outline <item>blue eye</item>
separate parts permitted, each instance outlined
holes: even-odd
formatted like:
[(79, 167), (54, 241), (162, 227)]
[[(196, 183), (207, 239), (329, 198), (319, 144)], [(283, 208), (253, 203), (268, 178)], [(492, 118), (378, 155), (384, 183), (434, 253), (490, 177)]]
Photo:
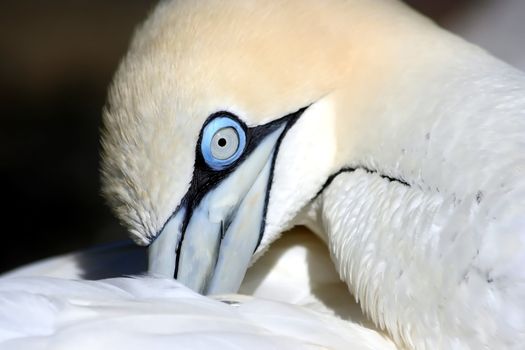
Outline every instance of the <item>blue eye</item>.
[(213, 170), (222, 170), (237, 160), (243, 153), (246, 143), (246, 138), (244, 130), (238, 122), (228, 117), (217, 117), (208, 123), (204, 129), (201, 144), (201, 151), (205, 161)]

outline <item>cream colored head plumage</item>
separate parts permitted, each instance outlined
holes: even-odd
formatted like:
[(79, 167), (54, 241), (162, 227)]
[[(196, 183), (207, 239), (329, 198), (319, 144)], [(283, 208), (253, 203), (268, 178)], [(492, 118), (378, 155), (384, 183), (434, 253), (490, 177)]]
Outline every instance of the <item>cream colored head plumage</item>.
[[(316, 106), (343, 88), (351, 103), (371, 94), (388, 69), (390, 51), (400, 50), (397, 46), (388, 44), (388, 37), (405, 30), (403, 22), (396, 19), (395, 12), (406, 10), (394, 2), (382, 1), (373, 2), (331, 0), (323, 2), (309, 1), (166, 1), (161, 3), (137, 33), (112, 85), (104, 118), (103, 155), (104, 192), (118, 216), (138, 243), (147, 244), (155, 237), (189, 188), (193, 172), (197, 139), (206, 119), (215, 112), (227, 111), (237, 116), (248, 126), (262, 125), (305, 107), (331, 108), (335, 106)], [(332, 113), (328, 113), (321, 124), (313, 122), (305, 126), (305, 133), (288, 142), (293, 145), (298, 142), (307, 147), (296, 147), (288, 152), (279, 151), (277, 166), (294, 167), (292, 183), (287, 179), (283, 198), (308, 190), (293, 209), (269, 205), (270, 217), (283, 216), (270, 224), (282, 229), (294, 214), (319, 188), (331, 167), (330, 161), (334, 156), (336, 140), (330, 118)], [(313, 171), (321, 172), (312, 185), (299, 180)], [(426, 21), (411, 13), (412, 17), (426, 25)], [(301, 162), (307, 156), (311, 162)]]
[[(210, 1), (197, 3), (189, 1), (170, 1), (161, 3), (146, 23), (138, 31), (113, 83), (105, 115), (103, 171), (104, 177), (104, 191), (122, 222), (127, 226), (137, 242), (147, 244), (157, 237), (170, 217), (179, 210), (194, 178), (198, 140), (205, 121), (216, 112), (228, 112), (249, 128), (268, 125), (273, 121), (294, 113), (317, 102), (336, 89), (345, 73), (351, 52), (340, 38), (346, 20), (344, 16), (333, 17), (336, 7), (344, 8), (339, 2), (293, 1), (281, 2)], [(306, 123), (303, 135), (290, 136), (291, 150), (275, 152), (277, 159), (273, 166), (273, 155), (266, 154), (264, 164), (269, 163), (272, 168), (265, 182), (281, 167), (294, 167), (291, 177), (274, 178), (271, 190), (300, 199), (289, 208), (274, 201), (264, 208), (266, 227), (274, 227), (271, 236), (276, 236), (283, 228), (291, 225), (291, 219), (303, 205), (315, 195), (324, 180), (316, 174), (306, 175), (313, 170), (302, 161), (307, 157), (325, 167), (317, 169), (323, 174), (334, 150), (333, 145), (317, 144), (319, 126)], [(282, 136), (291, 126), (291, 120), (282, 123)], [(232, 206), (236, 207), (247, 191), (243, 191)], [(314, 182), (305, 184), (302, 177), (313, 178)], [(265, 234), (263, 247), (272, 240)], [(205, 194), (206, 188), (190, 189)], [(277, 147), (277, 138), (270, 147)], [(260, 194), (262, 203), (266, 195)]]
[[(105, 119), (104, 155), (105, 192), (117, 209), (118, 215), (128, 227), (138, 242), (149, 243), (179, 203), (191, 181), (197, 138), (206, 118), (217, 111), (228, 111), (238, 116), (249, 126), (261, 125), (307, 106), (332, 90), (340, 69), (322, 57), (340, 55), (340, 48), (326, 46), (330, 51), (311, 50), (313, 40), (318, 44), (330, 38), (329, 27), (324, 34), (317, 28), (307, 25), (319, 12), (307, 5), (305, 14), (298, 13), (299, 18), (290, 15), (289, 11), (298, 11), (293, 2), (253, 3), (213, 1), (198, 3), (179, 1), (163, 2), (137, 33), (128, 53), (117, 74), (110, 93)], [(298, 22), (294, 27), (289, 17)]]

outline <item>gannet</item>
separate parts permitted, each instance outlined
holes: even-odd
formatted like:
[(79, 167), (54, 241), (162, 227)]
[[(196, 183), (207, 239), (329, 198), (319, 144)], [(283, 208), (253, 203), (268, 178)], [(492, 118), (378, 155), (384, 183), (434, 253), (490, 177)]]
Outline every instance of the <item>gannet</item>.
[(102, 173), (104, 192), (115, 212), (137, 243), (149, 246), (149, 273), (175, 279), (196, 291), (207, 294), (232, 293), (238, 289), (248, 266), (260, 257), (286, 229), (302, 223), (317, 233), (326, 243), (338, 273), (372, 321), (389, 332), (397, 344), (414, 349), (519, 349), (525, 344), (525, 158), (525, 74), (442, 29), (396, 0), (183, 1), (162, 1), (137, 32), (112, 84), (104, 117)]

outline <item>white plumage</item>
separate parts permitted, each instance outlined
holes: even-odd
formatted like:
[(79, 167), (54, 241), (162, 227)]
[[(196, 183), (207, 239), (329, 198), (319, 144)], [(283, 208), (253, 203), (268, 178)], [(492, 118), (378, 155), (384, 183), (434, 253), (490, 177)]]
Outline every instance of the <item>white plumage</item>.
[(136, 278), (120, 278), (97, 281), (80, 281), (34, 277), (7, 279), (0, 284), (1, 320), (0, 348), (5, 349), (81, 349), (114, 348), (141, 349), (152, 347), (156, 349), (209, 349), (215, 347), (226, 349), (248, 348), (253, 349), (318, 349), (322, 348), (337, 349), (395, 349), (392, 345), (378, 335), (366, 329), (323, 314), (292, 305), (267, 300), (236, 296), (216, 297), (226, 303), (199, 295), (173, 280), (144, 277)]
[(381, 349), (395, 349), (394, 345), (364, 318), (357, 305), (350, 302), (347, 288), (339, 279), (320, 241), (304, 229), (296, 229), (283, 239), (249, 271), (240, 292), (254, 296), (233, 295), (217, 296), (211, 299), (199, 295), (173, 280), (144, 277), (106, 279), (98, 281), (75, 280), (84, 276), (109, 276), (144, 268), (144, 250), (137, 246), (115, 245), (50, 259), (14, 271), (0, 278), (0, 349), (83, 349), (114, 348), (143, 349), (149, 347), (161, 349), (209, 349), (215, 347), (226, 349), (252, 348), (257, 349)]
[[(137, 33), (113, 83), (104, 116), (103, 191), (137, 243), (149, 246), (149, 272), (169, 278), (176, 277), (199, 292), (236, 291), (250, 262), (256, 261), (285, 230), (303, 223), (327, 243), (338, 276), (343, 279), (375, 324), (386, 329), (398, 345), (416, 349), (522, 349), (525, 342), (525, 143), (525, 75), (474, 46), (446, 32), (394, 0), (342, 0), (213, 1), (164, 1)], [(243, 282), (249, 293), (261, 292), (318, 310), (314, 312), (255, 299), (233, 309), (175, 286), (172, 299), (204, 304), (255, 337), (271, 332), (278, 346), (379, 346), (376, 330), (358, 328), (321, 314), (345, 309), (329, 305), (342, 296), (332, 285), (320, 294), (303, 258), (294, 261), (291, 277), (298, 273), (299, 291), (287, 284), (287, 264), (271, 270), (271, 263), (263, 261), (276, 277)], [(142, 294), (148, 284), (155, 286), (149, 293), (163, 292), (175, 281), (142, 279), (99, 282), (52, 282), (95, 289), (93, 294), (113, 292), (114, 303), (81, 307), (112, 312), (111, 305), (125, 304), (130, 310), (149, 311), (158, 294)], [(237, 127), (232, 134), (247, 142), (237, 157), (218, 169), (205, 157), (214, 137), (203, 138), (209, 125), (219, 125), (222, 119)], [(30, 288), (31, 280), (4, 279), (7, 293)], [(44, 289), (41, 297), (29, 291), (19, 294), (44, 305), (54, 305)], [(237, 337), (203, 337), (217, 345), (225, 338), (246, 347), (244, 330)], [(129, 293), (115, 288), (116, 283), (138, 293), (129, 306)], [(279, 325), (288, 316), (304, 329)], [(66, 299), (76, 300), (74, 287)], [(183, 301), (171, 313), (187, 307)], [(265, 323), (275, 316), (277, 324)], [(163, 316), (162, 310), (148, 317)]]

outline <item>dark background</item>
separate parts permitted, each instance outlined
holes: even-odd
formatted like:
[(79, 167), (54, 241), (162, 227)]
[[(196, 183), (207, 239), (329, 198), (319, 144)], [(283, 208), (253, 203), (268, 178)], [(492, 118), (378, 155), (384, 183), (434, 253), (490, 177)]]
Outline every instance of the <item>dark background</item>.
[[(120, 58), (125, 51), (134, 27), (144, 18), (153, 5), (153, 1), (139, 0), (1, 0), (0, 5), (0, 143), (1, 225), (0, 272), (40, 258), (126, 237), (125, 232), (111, 215), (99, 193), (98, 162), (98, 132), (107, 86)], [(444, 25), (453, 27), (476, 6), (490, 1), (496, 4), (498, 0), (409, 0), (412, 5)]]

